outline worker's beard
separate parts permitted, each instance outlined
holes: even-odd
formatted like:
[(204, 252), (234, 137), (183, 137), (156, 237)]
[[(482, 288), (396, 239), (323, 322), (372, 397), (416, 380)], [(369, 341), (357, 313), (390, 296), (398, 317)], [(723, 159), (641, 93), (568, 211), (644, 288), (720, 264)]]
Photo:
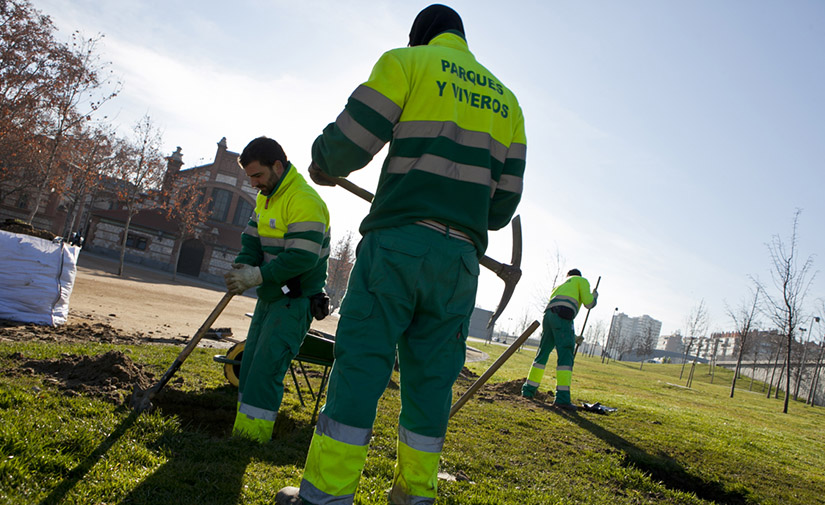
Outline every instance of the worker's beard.
[(270, 196), (274, 189), (277, 185), (280, 179), (276, 174), (274, 168), (270, 170), (270, 175), (266, 182), (262, 185), (258, 185), (257, 188), (264, 196)]

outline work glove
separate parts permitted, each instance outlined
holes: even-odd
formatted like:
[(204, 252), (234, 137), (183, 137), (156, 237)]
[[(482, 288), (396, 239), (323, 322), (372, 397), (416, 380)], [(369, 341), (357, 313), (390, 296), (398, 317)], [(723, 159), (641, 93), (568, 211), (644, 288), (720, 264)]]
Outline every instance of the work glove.
[(582, 336), (577, 336), (575, 340), (576, 345), (579, 346), (583, 343), (584, 339), (584, 337)]
[(599, 294), (597, 290), (593, 290), (592, 295), (594, 299), (594, 301), (597, 301), (598, 297)]
[(250, 288), (260, 285), (263, 281), (261, 271), (259, 267), (236, 263), (232, 265), (233, 270), (227, 272), (224, 276), (225, 282), (229, 292), (237, 295), (241, 294)]
[(331, 181), (329, 177), (325, 174), (317, 164), (313, 161), (309, 167), (308, 171), (311, 178), (316, 184), (326, 186), (336, 186), (335, 182)]

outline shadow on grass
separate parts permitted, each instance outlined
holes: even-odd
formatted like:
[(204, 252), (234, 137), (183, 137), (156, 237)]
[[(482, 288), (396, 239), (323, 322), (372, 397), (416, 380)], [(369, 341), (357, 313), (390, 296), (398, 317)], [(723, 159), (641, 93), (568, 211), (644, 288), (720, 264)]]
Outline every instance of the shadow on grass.
[[(184, 503), (227, 505), (240, 503), (246, 469), (251, 461), (264, 461), (274, 466), (304, 465), (314, 426), (305, 421), (297, 421), (287, 413), (279, 414), (275, 424), (272, 442), (261, 444), (242, 438), (230, 436), (235, 416), (235, 397), (237, 390), (229, 385), (218, 388), (194, 393), (170, 389), (164, 390), (153, 399), (154, 406), (163, 417), (178, 417), (180, 427), (162, 433), (156, 441), (146, 448), (153, 452), (166, 455), (167, 460), (116, 503), (123, 505), (154, 505), (159, 503), (176, 504)], [(61, 502), (94, 466), (134, 424), (140, 414), (133, 410), (103, 442), (56, 487), (39, 505), (55, 505)]]
[(89, 471), (109, 450), (135, 422), (140, 414), (133, 410), (99, 446), (76, 467), (70, 471), (64, 480), (45, 498), (40, 503), (40, 505), (51, 505), (60, 503), (69, 491), (74, 488), (77, 484)]
[(624, 454), (624, 464), (629, 467), (633, 467), (650, 475), (653, 479), (662, 483), (671, 489), (694, 494), (701, 499), (714, 503), (729, 505), (743, 505), (750, 503), (744, 494), (737, 492), (725, 491), (724, 487), (721, 482), (709, 481), (690, 474), (676, 460), (665, 454), (654, 455), (646, 452), (620, 436), (603, 428), (577, 413), (564, 411), (548, 406), (546, 408), (558, 413), (572, 422), (596, 436)]

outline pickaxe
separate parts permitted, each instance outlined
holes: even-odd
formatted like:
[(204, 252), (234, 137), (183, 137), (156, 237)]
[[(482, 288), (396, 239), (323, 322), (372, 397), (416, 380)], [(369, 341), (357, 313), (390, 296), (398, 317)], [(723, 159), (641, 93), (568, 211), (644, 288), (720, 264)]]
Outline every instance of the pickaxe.
[[(489, 269), (504, 281), (505, 285), (504, 292), (496, 310), (491, 317), (486, 328), (492, 328), (495, 322), (499, 318), (510, 299), (522, 274), (520, 267), (522, 252), (522, 236), (520, 220), (520, 216), (516, 216), (512, 219), (513, 245), (511, 264), (503, 264), (485, 255), (480, 259), (480, 264)], [(320, 171), (316, 173), (328, 181), (343, 188), (368, 202), (372, 202), (374, 194), (344, 178), (330, 176)]]

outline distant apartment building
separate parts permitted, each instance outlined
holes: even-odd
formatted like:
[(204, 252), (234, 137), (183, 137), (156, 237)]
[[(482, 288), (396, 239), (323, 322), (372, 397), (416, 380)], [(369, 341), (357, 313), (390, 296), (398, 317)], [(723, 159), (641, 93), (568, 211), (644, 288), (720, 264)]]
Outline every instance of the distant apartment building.
[(662, 324), (661, 322), (647, 315), (636, 317), (632, 317), (620, 312), (613, 317), (609, 331), (610, 333), (610, 341), (609, 350), (613, 356), (619, 358), (624, 354), (638, 349), (641, 341), (645, 339), (652, 339), (652, 348), (656, 348), (660, 336)]

